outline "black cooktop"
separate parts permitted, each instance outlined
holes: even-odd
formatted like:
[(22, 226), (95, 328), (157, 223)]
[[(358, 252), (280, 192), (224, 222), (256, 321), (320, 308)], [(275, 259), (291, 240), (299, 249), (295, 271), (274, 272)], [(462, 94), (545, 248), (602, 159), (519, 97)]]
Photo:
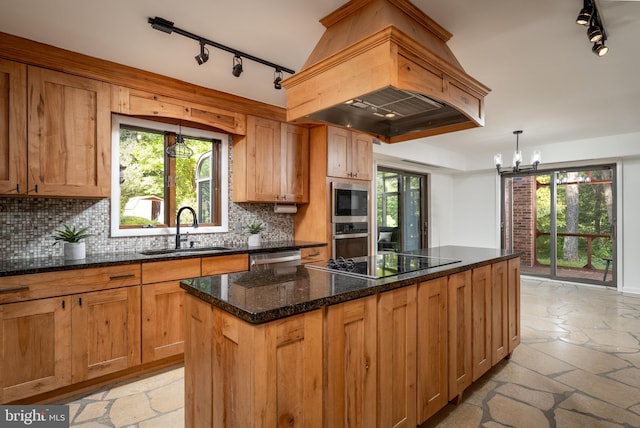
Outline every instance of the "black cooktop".
[(408, 273), (460, 262), (459, 260), (444, 258), (398, 253), (384, 253), (379, 255), (358, 257), (347, 259), (341, 257), (336, 259), (330, 259), (324, 262), (316, 262), (304, 265), (305, 267), (310, 268), (328, 271), (336, 273), (376, 279)]

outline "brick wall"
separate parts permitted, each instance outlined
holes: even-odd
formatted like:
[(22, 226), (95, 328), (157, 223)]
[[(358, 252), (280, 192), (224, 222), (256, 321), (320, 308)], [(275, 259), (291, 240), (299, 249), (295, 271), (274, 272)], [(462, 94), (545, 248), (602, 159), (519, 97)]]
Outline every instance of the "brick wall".
[(535, 261), (535, 231), (536, 213), (535, 208), (536, 184), (535, 177), (530, 176), (526, 177), (517, 177), (513, 179), (512, 205), (513, 227), (513, 249), (522, 253), (521, 260), (522, 266), (533, 266)]

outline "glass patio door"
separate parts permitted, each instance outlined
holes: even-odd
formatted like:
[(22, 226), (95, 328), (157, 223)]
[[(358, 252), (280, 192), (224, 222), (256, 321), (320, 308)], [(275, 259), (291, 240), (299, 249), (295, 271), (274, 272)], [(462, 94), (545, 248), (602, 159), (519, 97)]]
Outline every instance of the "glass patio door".
[(522, 273), (530, 275), (612, 286), (616, 287), (615, 268), (615, 168), (611, 165), (605, 166), (536, 172), (529, 175), (503, 176), (503, 246), (522, 253)]

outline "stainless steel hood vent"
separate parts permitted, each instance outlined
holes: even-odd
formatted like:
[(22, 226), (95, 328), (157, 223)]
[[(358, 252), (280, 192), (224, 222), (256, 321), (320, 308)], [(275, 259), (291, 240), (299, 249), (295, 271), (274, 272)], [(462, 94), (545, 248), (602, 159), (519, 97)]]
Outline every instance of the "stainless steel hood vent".
[(352, 0), (320, 21), (327, 29), (300, 72), (281, 82), (287, 91), (287, 120), (304, 122), (310, 119), (353, 128), (372, 134), (383, 141), (391, 143), (484, 125), (484, 98), (490, 90), (466, 74), (446, 44), (451, 35), (407, 0)]

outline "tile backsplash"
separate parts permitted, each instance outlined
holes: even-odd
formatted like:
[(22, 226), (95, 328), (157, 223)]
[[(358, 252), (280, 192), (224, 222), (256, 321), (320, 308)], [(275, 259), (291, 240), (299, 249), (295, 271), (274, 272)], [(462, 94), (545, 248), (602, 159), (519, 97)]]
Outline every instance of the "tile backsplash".
[[(146, 249), (172, 247), (174, 240), (174, 235), (136, 237), (121, 237), (111, 238), (110, 233), (110, 199), (95, 200), (40, 198), (0, 198), (0, 258), (6, 261), (26, 258), (63, 256), (62, 245), (54, 245), (53, 232), (63, 224), (67, 224), (78, 227), (88, 227), (92, 236), (86, 239), (87, 254), (98, 254), (132, 252)], [(275, 214), (273, 204), (238, 204), (229, 202), (229, 233), (193, 234), (188, 239), (195, 241), (197, 246), (226, 245), (245, 245), (248, 235), (245, 231), (236, 232), (235, 225), (239, 223), (244, 225), (256, 219), (269, 225), (269, 230), (261, 233), (263, 241), (278, 241), (293, 239), (293, 217), (288, 214)]]

